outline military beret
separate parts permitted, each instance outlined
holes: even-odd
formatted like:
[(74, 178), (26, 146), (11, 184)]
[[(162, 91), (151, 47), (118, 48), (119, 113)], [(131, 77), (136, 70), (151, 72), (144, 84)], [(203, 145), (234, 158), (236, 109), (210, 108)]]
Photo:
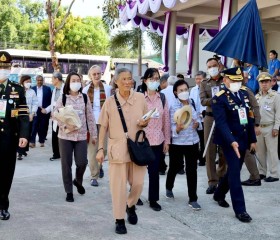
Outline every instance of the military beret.
[(272, 80), (272, 76), (267, 72), (262, 72), (257, 76), (257, 80), (260, 81), (258, 82), (268, 80)]
[(230, 68), (223, 71), (221, 72), (223, 73), (226, 78), (227, 76), (230, 80), (237, 81), (242, 81), (243, 79), (243, 68), (237, 67), (233, 68)]
[(4, 51), (0, 51), (0, 68), (1, 66), (4, 67), (9, 67), (11, 66), (12, 58), (11, 56), (8, 52)]

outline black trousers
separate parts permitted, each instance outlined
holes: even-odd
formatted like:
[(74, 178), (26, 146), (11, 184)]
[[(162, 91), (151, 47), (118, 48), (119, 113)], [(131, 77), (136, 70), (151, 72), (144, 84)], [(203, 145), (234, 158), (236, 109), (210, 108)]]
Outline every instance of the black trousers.
[(190, 202), (197, 201), (197, 161), (199, 153), (199, 147), (198, 142), (197, 144), (191, 145), (175, 145), (171, 144), (169, 148), (169, 158), (170, 156), (169, 169), (167, 174), (166, 185), (166, 189), (168, 190), (172, 190), (174, 186), (176, 175), (180, 169), (182, 161), (185, 159), (185, 168), (187, 181), (189, 200)]
[(37, 115), (34, 117), (33, 121), (32, 132), (30, 140), (30, 143), (35, 143), (37, 132), (38, 134), (40, 143), (44, 143), (47, 135), (48, 129), (49, 124), (50, 114), (45, 114), (41, 113), (41, 108), (38, 108)]
[(52, 124), (52, 143), (53, 157), (56, 158), (60, 158), (59, 145), (58, 139), (58, 135), (59, 127), (57, 127), (56, 132), (53, 130), (53, 121)]
[(220, 179), (218, 186), (214, 194), (215, 198), (221, 200), (225, 199), (227, 192), (230, 191), (231, 198), (234, 212), (237, 214), (239, 214), (247, 211), (246, 210), (244, 195), (240, 179), (240, 173), (243, 164), (246, 151), (247, 150), (241, 150), (239, 149), (241, 157), (239, 159), (231, 146), (227, 147), (223, 147), (223, 152), (228, 166), (226, 174), (221, 178)]
[(2, 209), (7, 210), (9, 207), (9, 198), (8, 198), (13, 179), (15, 169), (16, 161), (16, 156), (18, 143), (18, 139), (14, 136), (4, 136), (6, 135), (0, 133), (0, 151), (1, 155), (0, 160), (0, 210)]
[(148, 166), (149, 182), (149, 186), (148, 199), (150, 202), (153, 201), (158, 201), (159, 199), (159, 165), (160, 161), (163, 151), (163, 144), (155, 146), (151, 146), (155, 156), (155, 161), (151, 162)]
[[(29, 152), (29, 144), (27, 144), (26, 147), (23, 148), (19, 147), (18, 148), (18, 153), (22, 155), (24, 155), (28, 150)], [(29, 136), (28, 140), (29, 142), (31, 137), (32, 131), (33, 121), (29, 122)]]
[(165, 157), (166, 157), (165, 153), (162, 152), (160, 159), (159, 166), (159, 172), (165, 172), (167, 168), (166, 162), (165, 161)]

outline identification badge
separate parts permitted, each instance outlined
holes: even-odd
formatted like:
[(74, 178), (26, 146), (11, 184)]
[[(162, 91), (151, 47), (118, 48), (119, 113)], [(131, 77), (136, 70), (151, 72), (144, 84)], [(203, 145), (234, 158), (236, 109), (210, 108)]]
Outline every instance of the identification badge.
[(248, 121), (246, 112), (246, 108), (240, 108), (239, 107), (238, 112), (240, 123), (242, 125), (248, 124)]
[(7, 100), (5, 99), (0, 99), (0, 118), (5, 118), (6, 114)]
[(11, 94), (10, 96), (11, 100), (13, 98), (14, 99), (19, 98), (19, 95), (17, 94)]
[(218, 86), (214, 86), (212, 87), (211, 88), (212, 96), (213, 98), (216, 94), (217, 93), (220, 91), (220, 87)]
[(11, 117), (18, 117), (18, 109), (12, 109), (11, 112)]

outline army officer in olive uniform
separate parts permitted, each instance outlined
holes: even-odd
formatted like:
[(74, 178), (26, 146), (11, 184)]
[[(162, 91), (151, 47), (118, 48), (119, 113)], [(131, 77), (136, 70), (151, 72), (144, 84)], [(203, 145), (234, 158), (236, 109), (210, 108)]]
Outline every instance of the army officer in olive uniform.
[(4, 51), (0, 51), (0, 157), (0, 220), (7, 220), (11, 217), (8, 211), (9, 205), (9, 198), (8, 198), (12, 182), (15, 168), (17, 147), (25, 147), (27, 144), (27, 139), (29, 135), (29, 119), (28, 110), (24, 93), (24, 89), (16, 83), (11, 82), (8, 78), (10, 73), (12, 59), (9, 53)]
[(241, 69), (239, 68), (233, 68), (223, 71), (224, 77), (225, 88), (215, 95), (212, 101), (212, 108), (216, 126), (214, 136), (214, 143), (219, 144), (222, 148), (228, 167), (227, 171), (224, 177), (222, 177), (214, 194), (214, 199), (222, 207), (229, 207), (229, 205), (225, 199), (226, 193), (230, 190), (233, 207), (236, 217), (243, 222), (250, 222), (252, 219), (246, 211), (245, 201), (240, 179), (240, 172), (243, 163), (246, 150), (255, 151), (257, 142), (254, 127), (254, 117), (252, 109), (250, 105), (248, 92), (241, 88), (243, 77)]

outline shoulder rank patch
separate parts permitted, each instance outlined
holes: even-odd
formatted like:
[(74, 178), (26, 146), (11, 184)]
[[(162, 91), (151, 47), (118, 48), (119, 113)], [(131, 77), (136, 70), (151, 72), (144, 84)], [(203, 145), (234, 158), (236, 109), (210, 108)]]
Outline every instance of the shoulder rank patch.
[(242, 85), (240, 89), (245, 90), (247, 90), (247, 87), (243, 85)]
[(225, 93), (225, 90), (222, 90), (217, 93), (214, 95), (218, 97)]

